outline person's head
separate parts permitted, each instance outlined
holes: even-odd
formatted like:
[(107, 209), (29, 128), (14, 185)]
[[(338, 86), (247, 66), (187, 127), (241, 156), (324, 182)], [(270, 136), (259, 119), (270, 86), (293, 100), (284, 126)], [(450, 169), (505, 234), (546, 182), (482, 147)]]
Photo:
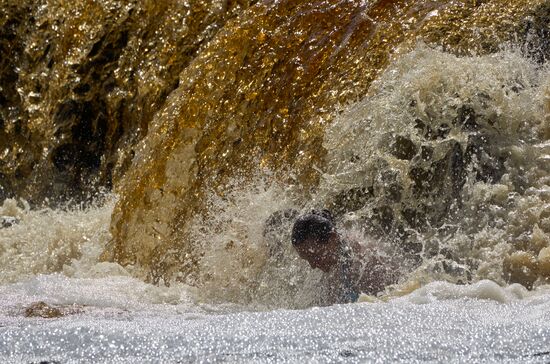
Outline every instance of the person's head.
[(292, 230), (292, 244), (301, 258), (307, 260), (312, 268), (318, 268), (325, 272), (329, 272), (333, 268), (337, 266), (339, 257), (339, 249), (341, 242), (334, 225), (332, 217), (328, 211), (324, 210), (320, 212), (316, 211), (302, 216), (297, 219)]

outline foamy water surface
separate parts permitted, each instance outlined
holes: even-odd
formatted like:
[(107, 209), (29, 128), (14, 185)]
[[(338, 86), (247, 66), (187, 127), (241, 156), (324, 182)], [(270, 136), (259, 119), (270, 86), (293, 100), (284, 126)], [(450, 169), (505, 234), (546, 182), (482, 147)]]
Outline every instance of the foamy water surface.
[[(25, 282), (5, 285), (0, 288), (2, 299), (0, 306), (0, 357), (5, 362), (24, 363), (55, 359), (62, 363), (91, 362), (129, 363), (136, 362), (356, 362), (521, 362), (544, 363), (549, 361), (550, 325), (550, 290), (544, 289), (529, 293), (522, 287), (501, 288), (493, 282), (483, 281), (472, 286), (462, 287), (442, 282), (433, 283), (404, 297), (387, 302), (361, 303), (300, 310), (244, 311), (242, 306), (197, 304), (183, 286), (163, 290), (125, 277), (82, 279), (51, 275), (38, 277)], [(63, 308), (68, 315), (58, 319), (23, 318), (23, 308), (37, 299)]]

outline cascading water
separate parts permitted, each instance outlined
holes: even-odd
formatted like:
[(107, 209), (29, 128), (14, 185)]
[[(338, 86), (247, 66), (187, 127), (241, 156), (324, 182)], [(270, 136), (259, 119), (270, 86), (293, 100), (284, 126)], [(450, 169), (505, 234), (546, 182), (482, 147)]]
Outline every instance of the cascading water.
[(545, 284), (548, 276), (547, 261), (549, 190), (548, 139), (549, 135), (548, 98), (550, 75), (547, 69), (522, 56), (519, 52), (505, 51), (482, 57), (457, 57), (422, 46), (392, 64), (371, 88), (370, 96), (346, 108), (327, 130), (325, 144), (328, 154), (320, 195), (342, 213), (343, 224), (357, 226), (382, 240), (388, 239), (399, 245), (407, 254), (420, 256), (422, 266), (412, 274), (427, 274), (427, 280), (442, 279), (464, 283), (482, 279), (491, 279), (503, 284), (516, 281), (530, 288), (534, 283)]
[[(191, 1), (166, 4), (126, 1), (16, 3), (8, 0), (1, 2), (0, 121), (0, 214), (0, 358), (8, 362), (333, 362), (444, 362), (547, 362), (550, 354), (550, 72), (548, 64), (550, 4), (546, 1), (408, 1)], [(330, 209), (341, 235), (390, 260), (397, 279), (376, 294), (360, 295), (358, 303), (339, 305), (330, 299), (331, 281), (328, 274), (312, 269), (292, 248), (290, 233), (296, 217), (313, 209)]]

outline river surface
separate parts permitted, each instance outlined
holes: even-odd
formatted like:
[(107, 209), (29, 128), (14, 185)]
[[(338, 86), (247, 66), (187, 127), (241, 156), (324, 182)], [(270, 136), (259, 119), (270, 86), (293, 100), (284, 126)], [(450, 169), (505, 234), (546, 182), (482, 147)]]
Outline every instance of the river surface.
[[(256, 363), (301, 362), (409, 362), (547, 363), (549, 359), (550, 325), (550, 291), (546, 290), (529, 294), (521, 287), (500, 288), (490, 281), (484, 281), (470, 287), (459, 287), (446, 283), (433, 283), (405, 297), (385, 303), (359, 303), (301, 310), (243, 311), (242, 307), (198, 305), (191, 302), (185, 288), (161, 290), (127, 278), (93, 279), (72, 279), (54, 275), (38, 277), (26, 282), (1, 287), (2, 298), (0, 310), (0, 356), (4, 362), (25, 363), (47, 360), (63, 363), (98, 362), (121, 363), (213, 362)], [(20, 316), (21, 306), (37, 300), (64, 305), (67, 312), (77, 311), (59, 319), (25, 318)]]
[[(436, 1), (200, 1), (164, 3), (110, 0), (38, 3), (8, 0), (0, 22), (1, 50), (10, 56), (1, 61), (0, 160), (0, 363), (177, 363), (200, 362), (258, 363), (351, 362), (550, 363), (550, 79), (548, 29), (550, 5), (542, 0)], [(359, 263), (391, 262), (393, 282), (351, 304), (330, 301), (331, 277), (299, 258), (289, 238), (296, 217), (314, 210), (330, 209), (339, 233), (373, 255)]]

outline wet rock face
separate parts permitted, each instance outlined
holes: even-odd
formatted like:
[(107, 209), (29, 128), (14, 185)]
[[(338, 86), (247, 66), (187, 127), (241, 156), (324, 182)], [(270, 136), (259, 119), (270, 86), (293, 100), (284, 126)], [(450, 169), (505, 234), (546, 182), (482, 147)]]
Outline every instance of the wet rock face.
[(2, 56), (0, 60), (0, 199), (3, 200), (14, 195), (18, 179), (26, 179), (33, 169), (36, 153), (31, 146), (30, 131), (26, 122), (28, 115), (22, 102), (21, 95), (16, 91), (20, 76), (18, 71), (23, 62), (24, 50), (22, 39), (32, 30), (28, 28), (30, 5), (10, 2), (2, 4), (2, 11), (0, 15), (0, 52)]
[[(491, 56), (475, 57), (454, 57), (444, 53), (420, 47), (397, 61), (379, 79), (381, 87), (373, 90), (367, 97), (347, 108), (327, 131), (326, 148), (331, 151), (325, 186), (329, 199), (338, 209), (342, 225), (365, 230), (368, 235), (397, 246), (412, 263), (413, 277), (421, 279), (441, 279), (464, 283), (488, 277), (502, 283), (520, 283), (529, 288), (548, 282), (548, 226), (546, 222), (548, 199), (547, 69), (533, 62), (530, 54), (503, 51)], [(355, 191), (372, 191), (359, 196)], [(341, 186), (342, 190), (330, 191)]]
[(446, 151), (445, 155), (440, 159), (436, 161), (426, 162), (426, 159), (420, 158), (412, 163), (408, 173), (413, 185), (412, 191), (414, 196), (420, 197), (434, 197), (438, 198), (444, 195), (457, 199), (464, 183), (465, 167), (463, 157), (463, 153), (461, 145), (456, 140), (451, 140), (442, 146)]
[(19, 196), (39, 204), (45, 198), (55, 201), (87, 199), (99, 189), (112, 187), (128, 167), (133, 156), (135, 143), (145, 135), (152, 117), (179, 83), (179, 74), (195, 57), (202, 46), (209, 41), (226, 22), (256, 1), (220, 1), (214, 0), (162, 3), (125, 0), (107, 0), (93, 3), (78, 1), (54, 5), (44, 1), (7, 1), (3, 5), (0, 21), (0, 49), (3, 56), (0, 63), (0, 198)]
[(505, 167), (506, 157), (498, 154), (491, 145), (489, 141), (490, 136), (482, 135), (478, 134), (469, 136), (467, 146), (465, 153), (465, 162), (469, 164), (473, 164), (472, 170), (475, 172), (476, 180), (488, 183), (498, 183), (504, 174), (505, 172)]
[[(101, 111), (106, 109), (105, 103), (101, 100), (80, 102), (70, 99), (61, 104), (54, 115), (54, 120), (57, 130), (54, 136), (66, 142), (55, 147), (52, 151), (50, 157), (56, 172), (64, 176), (66, 182), (62, 184), (66, 191), (66, 198), (77, 195), (80, 191), (84, 191), (90, 186), (94, 185), (93, 177), (98, 176), (101, 165), (101, 159), (104, 153), (108, 126), (107, 116)], [(104, 183), (110, 183), (109, 179)]]
[[(455, 121), (452, 127), (467, 135), (467, 143), (448, 137), (451, 127), (443, 123), (444, 127), (437, 130), (445, 130), (444, 134), (440, 132), (434, 134), (427, 125), (418, 129), (418, 119), (415, 126), (422, 137), (427, 141), (442, 140), (434, 144), (432, 143), (415, 148), (420, 151), (411, 160), (408, 175), (412, 183), (412, 201), (423, 201), (422, 205), (431, 205), (430, 217), (421, 218), (426, 212), (423, 207), (418, 208), (406, 207), (403, 211), (405, 220), (412, 228), (417, 228), (423, 225), (427, 221), (436, 226), (440, 225), (451, 212), (460, 208), (462, 204), (462, 192), (467, 176), (474, 177), (474, 183), (478, 181), (493, 184), (498, 183), (506, 171), (505, 167), (506, 157), (499, 149), (495, 142), (495, 132), (485, 126), (486, 122), (469, 105), (462, 105), (457, 109)], [(434, 157), (434, 148), (438, 149), (436, 154), (444, 156), (438, 159)]]

